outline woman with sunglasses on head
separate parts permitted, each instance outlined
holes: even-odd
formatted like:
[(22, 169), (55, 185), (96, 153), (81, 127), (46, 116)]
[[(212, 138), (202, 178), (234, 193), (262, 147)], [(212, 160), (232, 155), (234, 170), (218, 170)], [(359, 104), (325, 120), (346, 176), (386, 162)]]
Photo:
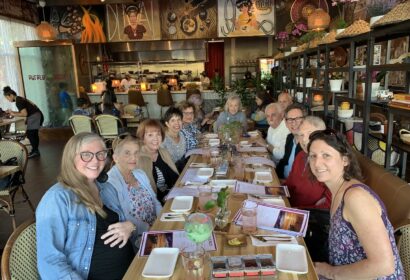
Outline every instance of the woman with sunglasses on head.
[(310, 169), (318, 181), (325, 183), (332, 193), (332, 201), (330, 209), (331, 217), (329, 235), (329, 263), (315, 263), (315, 267), (318, 274), (329, 279), (405, 279), (404, 274), (394, 237), (393, 228), (388, 218), (384, 204), (373, 190), (361, 182), (361, 172), (357, 161), (350, 146), (343, 135), (334, 132), (330, 130), (325, 130), (312, 133), (308, 147)]
[(61, 165), (61, 170), (57, 183), (48, 190), (41, 200), (36, 211), (37, 263), (39, 274), (42, 279), (121, 279), (128, 268), (135, 255), (129, 238), (136, 229), (135, 225), (126, 219), (120, 205), (116, 190), (111, 184), (106, 182), (107, 176), (103, 171), (107, 155), (107, 151), (103, 139), (96, 134), (83, 132), (74, 136), (69, 140), (64, 148)]
[(115, 164), (108, 173), (109, 178), (108, 182), (112, 184), (117, 191), (122, 209), (127, 219), (137, 226), (137, 230), (136, 235), (137, 239), (133, 244), (138, 248), (141, 235), (150, 228), (159, 214), (162, 208), (151, 186), (148, 178), (144, 171), (137, 168), (141, 146), (136, 137), (127, 133), (120, 136), (114, 140), (112, 145), (113, 149), (113, 159)]
[(164, 205), (164, 198), (168, 193), (178, 179), (179, 173), (169, 153), (166, 148), (160, 147), (165, 135), (161, 124), (159, 121), (151, 119), (147, 119), (140, 124), (137, 131), (137, 135), (143, 142), (140, 159), (138, 166), (145, 172), (149, 179), (151, 187), (153, 188), (157, 195), (157, 199)]
[(165, 137), (163, 140), (162, 147), (168, 150), (179, 172), (182, 171), (187, 161), (185, 158), (186, 149), (187, 145), (186, 140), (182, 131), (182, 121), (183, 117), (182, 113), (179, 109), (174, 107), (170, 107), (166, 112), (164, 116), (165, 132)]

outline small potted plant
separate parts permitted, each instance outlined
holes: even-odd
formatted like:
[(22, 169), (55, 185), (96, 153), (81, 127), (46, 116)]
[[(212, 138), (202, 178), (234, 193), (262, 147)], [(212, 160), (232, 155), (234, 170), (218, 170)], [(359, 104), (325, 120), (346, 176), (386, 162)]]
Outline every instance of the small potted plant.
[(313, 84), (313, 72), (311, 71), (307, 71), (306, 74), (305, 78), (306, 82), (305, 81), (306, 85), (306, 88), (311, 88)]
[(220, 126), (218, 131), (219, 135), (219, 138), (224, 142), (240, 143), (239, 142), (239, 141), (243, 131), (241, 122), (236, 121), (232, 121), (234, 122), (226, 123)]
[[(373, 71), (372, 76), (371, 95), (371, 99), (377, 99), (376, 93), (377, 95), (377, 90), (379, 90), (381, 82), (386, 75), (388, 73), (384, 70), (382, 71)], [(363, 91), (365, 91), (365, 86), (366, 86), (365, 82), (362, 83)]]
[(333, 91), (341, 91), (343, 82), (343, 76), (341, 72), (332, 72), (330, 76), (329, 85), (330, 83), (330, 90)]

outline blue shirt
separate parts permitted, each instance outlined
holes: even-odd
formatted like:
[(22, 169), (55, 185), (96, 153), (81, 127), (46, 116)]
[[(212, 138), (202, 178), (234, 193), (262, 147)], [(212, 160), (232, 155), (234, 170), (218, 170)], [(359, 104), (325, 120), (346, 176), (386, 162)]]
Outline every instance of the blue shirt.
[[(57, 183), (48, 190), (41, 200), (36, 210), (37, 263), (39, 274), (42, 279), (87, 279), (89, 272), (96, 234), (96, 215), (91, 212), (83, 203), (80, 203), (77, 196), (73, 191), (59, 183)], [(120, 222), (125, 221), (125, 217), (121, 209), (117, 193), (112, 185), (108, 183), (97, 183), (103, 204), (118, 214)]]
[(185, 137), (186, 145), (186, 151), (188, 151), (197, 148), (198, 144), (198, 140), (197, 137), (200, 133), (200, 131), (198, 129), (196, 124), (191, 123), (184, 126), (181, 131), (184, 137)]
[(292, 150), (288, 160), (288, 164), (284, 167), (284, 178), (286, 178), (288, 177), (290, 172), (292, 168), (295, 157), (295, 154), (297, 145), (294, 138), (293, 143)]

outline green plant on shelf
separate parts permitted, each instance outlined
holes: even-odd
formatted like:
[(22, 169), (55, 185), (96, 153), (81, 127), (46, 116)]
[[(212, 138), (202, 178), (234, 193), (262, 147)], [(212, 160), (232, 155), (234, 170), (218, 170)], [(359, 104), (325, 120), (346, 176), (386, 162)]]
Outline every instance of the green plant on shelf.
[(330, 73), (330, 79), (333, 80), (338, 80), (343, 79), (343, 74), (340, 72), (334, 72)]
[(310, 31), (306, 33), (299, 38), (299, 42), (303, 44), (306, 43), (308, 43), (314, 40), (314, 39), (323, 38), (326, 33), (325, 31)]

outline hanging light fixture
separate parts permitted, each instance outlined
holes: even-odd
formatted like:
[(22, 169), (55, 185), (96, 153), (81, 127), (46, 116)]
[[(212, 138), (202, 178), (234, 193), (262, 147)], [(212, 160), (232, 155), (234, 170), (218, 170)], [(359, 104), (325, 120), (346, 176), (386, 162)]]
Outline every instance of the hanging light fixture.
[(318, 0), (318, 8), (313, 11), (308, 17), (307, 22), (308, 20), (308, 29), (314, 31), (320, 31), (325, 29), (329, 26), (330, 22), (330, 15), (324, 10), (320, 8), (320, 1), (322, 0)]
[(46, 4), (47, 3), (43, 0), (39, 0), (39, 4), (42, 9), (43, 15), (43, 21), (36, 27), (36, 31), (38, 36), (40, 40), (49, 42), (50, 41), (56, 40), (57, 34), (57, 33), (53, 26), (45, 20), (45, 17), (44, 8)]

